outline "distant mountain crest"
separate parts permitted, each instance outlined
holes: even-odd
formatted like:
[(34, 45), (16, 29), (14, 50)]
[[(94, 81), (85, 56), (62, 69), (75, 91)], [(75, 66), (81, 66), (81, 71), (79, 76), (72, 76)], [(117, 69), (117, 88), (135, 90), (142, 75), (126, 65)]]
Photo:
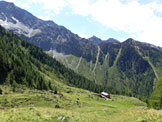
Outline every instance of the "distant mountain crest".
[(161, 51), (162, 51), (162, 47), (151, 44), (147, 43), (144, 42), (144, 44), (153, 48), (155, 48)]
[(119, 43), (121, 42), (113, 38), (110, 38), (106, 40), (103, 40), (95, 36), (93, 36), (88, 39), (98, 45), (102, 43), (102, 42), (111, 43)]
[(117, 41), (119, 40), (112, 38), (108, 38), (110, 39), (106, 40), (106, 42), (111, 42), (116, 43), (120, 43), (120, 41)]
[(104, 41), (99, 38), (95, 36), (93, 36), (89, 38), (89, 40), (94, 42), (94, 43), (98, 45), (99, 44), (103, 42), (101, 41)]

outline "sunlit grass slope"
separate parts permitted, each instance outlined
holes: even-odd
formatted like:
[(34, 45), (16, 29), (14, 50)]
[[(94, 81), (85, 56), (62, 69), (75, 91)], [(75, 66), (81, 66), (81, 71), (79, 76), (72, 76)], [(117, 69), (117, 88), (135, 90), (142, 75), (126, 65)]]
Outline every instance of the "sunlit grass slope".
[(56, 94), (52, 93), (48, 91), (42, 91), (21, 87), (16, 89), (17, 91), (13, 93), (12, 88), (5, 86), (1, 86), (3, 93), (0, 97), (0, 122), (53, 122), (57, 122), (59, 117), (63, 117), (67, 118), (63, 121), (74, 122), (151, 122), (162, 121), (162, 112), (154, 110), (147, 109), (146, 104), (135, 98), (115, 95), (112, 96), (113, 101), (107, 101), (99, 97), (95, 94), (91, 92), (84, 90), (67, 86), (63, 84), (59, 86), (61, 90)]

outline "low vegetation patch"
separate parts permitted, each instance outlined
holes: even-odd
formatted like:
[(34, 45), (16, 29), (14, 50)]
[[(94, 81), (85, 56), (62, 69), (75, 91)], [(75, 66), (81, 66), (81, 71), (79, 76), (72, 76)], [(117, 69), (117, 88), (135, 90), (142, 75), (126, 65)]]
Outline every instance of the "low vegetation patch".
[[(0, 95), (0, 122), (16, 122), (14, 121), (21, 122), (40, 122), (44, 121), (49, 122), (58, 122), (62, 121), (67, 122), (121, 122), (147, 122), (162, 121), (162, 112), (150, 109), (148, 109), (145, 103), (135, 98), (117, 95), (111, 95), (112, 101), (108, 101), (103, 99), (91, 92), (84, 90), (76, 88), (65, 86), (67, 85), (62, 85), (62, 92), (58, 91), (58, 94), (51, 93), (50, 91), (43, 91), (31, 89), (26, 88), (23, 93), (19, 92), (13, 92), (11, 87), (3, 86), (6, 89), (1, 89), (4, 91), (2, 95)], [(16, 90), (19, 91), (19, 89)]]

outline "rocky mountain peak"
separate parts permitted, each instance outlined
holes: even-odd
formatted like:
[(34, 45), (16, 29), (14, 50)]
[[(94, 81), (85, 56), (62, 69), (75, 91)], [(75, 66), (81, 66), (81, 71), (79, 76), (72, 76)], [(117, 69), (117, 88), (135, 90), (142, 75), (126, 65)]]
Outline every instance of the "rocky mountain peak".
[(122, 43), (124, 44), (135, 45), (137, 41), (132, 38), (128, 38), (127, 40)]
[(93, 36), (89, 38), (89, 40), (94, 42), (94, 43), (98, 45), (99, 44), (104, 40), (102, 40), (99, 38), (93, 35)]
[(105, 41), (107, 42), (111, 42), (120, 43), (120, 41), (117, 41), (119, 40), (112, 38), (110, 38)]

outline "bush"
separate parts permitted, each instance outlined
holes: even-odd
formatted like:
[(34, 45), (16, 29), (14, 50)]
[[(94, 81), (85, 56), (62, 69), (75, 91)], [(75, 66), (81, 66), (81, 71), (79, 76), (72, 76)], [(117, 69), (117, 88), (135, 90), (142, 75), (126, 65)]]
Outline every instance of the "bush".
[(160, 78), (157, 82), (155, 86), (155, 88), (152, 94), (151, 95), (151, 96), (148, 103), (148, 107), (160, 110), (161, 108), (162, 110), (162, 78)]

